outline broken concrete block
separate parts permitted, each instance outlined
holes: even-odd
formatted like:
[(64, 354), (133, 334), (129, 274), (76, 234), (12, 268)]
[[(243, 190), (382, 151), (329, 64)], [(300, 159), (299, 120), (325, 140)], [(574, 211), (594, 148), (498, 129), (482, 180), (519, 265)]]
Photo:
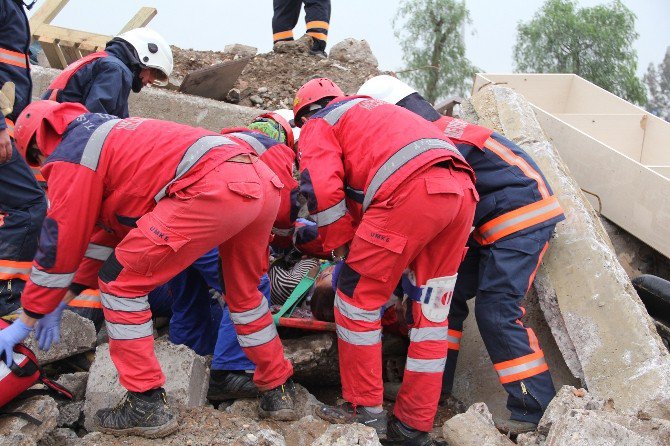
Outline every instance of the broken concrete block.
[(603, 410), (613, 410), (613, 403), (594, 397), (583, 389), (577, 389), (571, 386), (563, 386), (548, 406), (543, 416), (538, 425), (538, 432), (545, 435), (549, 432), (554, 423), (555, 423), (568, 414), (571, 410), (576, 409)]
[(242, 57), (253, 57), (258, 53), (258, 49), (255, 47), (237, 43), (239, 44), (232, 44), (224, 46), (224, 53), (233, 54)]
[[(0, 418), (0, 446), (33, 446), (56, 427), (58, 412), (57, 405), (53, 398), (46, 396), (38, 396), (13, 402), (2, 408), (3, 414)], [(40, 424), (34, 423), (27, 420), (11, 414), (12, 412), (23, 413), (39, 421)]]
[(282, 429), (287, 446), (311, 445), (320, 437), (324, 434), (331, 424), (313, 415), (308, 415)]
[(634, 290), (627, 275), (619, 263), (601, 223), (560, 157), (544, 134), (535, 116), (532, 106), (520, 95), (508, 87), (488, 85), (475, 94), (470, 100), (480, 124), (497, 130), (524, 148), (539, 165), (557, 196), (566, 216), (566, 221), (559, 223), (534, 283), (548, 323), (571, 370), (584, 381), (590, 392), (601, 399), (614, 398), (618, 408), (634, 413), (642, 409), (657, 417), (670, 419), (670, 357), (655, 329), (652, 321)]
[(69, 401), (58, 404), (58, 410), (59, 412), (57, 422), (57, 427), (79, 427), (84, 407), (84, 401)]
[(670, 421), (655, 419), (641, 420), (637, 417), (601, 411), (581, 410), (573, 410), (554, 424), (547, 437), (546, 446), (606, 446), (615, 445), (638, 446), (670, 446)]
[(86, 391), (86, 387), (89, 375), (89, 372), (75, 372), (77, 373), (61, 374), (55, 382), (65, 388), (73, 394), (73, 400), (83, 400)]
[(79, 443), (79, 438), (74, 430), (67, 428), (58, 428), (49, 433), (38, 442), (38, 446), (77, 446)]
[(312, 446), (348, 446), (352, 445), (363, 446), (381, 446), (377, 433), (373, 428), (365, 426), (359, 423), (354, 424), (330, 425), (324, 433), (312, 443)]
[(329, 58), (343, 62), (349, 63), (364, 64), (370, 65), (376, 67), (378, 66), (378, 62), (369, 45), (366, 40), (359, 40), (351, 38), (348, 38), (332, 46), (329, 54)]
[(512, 446), (515, 444), (496, 429), (489, 411), (484, 403), (478, 403), (473, 405), (463, 414), (457, 415), (446, 421), (443, 427), (443, 436), (450, 446)]
[[(188, 125), (203, 127), (216, 132), (220, 132), (221, 128), (243, 126), (252, 121), (259, 113), (258, 109), (234, 105), (220, 101), (176, 93), (157, 88), (144, 88), (141, 94), (131, 94), (130, 99), (130, 115), (173, 121)], [(32, 67), (31, 72), (34, 94), (39, 95), (46, 90), (55, 77), (59, 74), (59, 70), (37, 67)], [(38, 95), (33, 99), (39, 99)]]
[(24, 344), (35, 353), (40, 365), (43, 365), (63, 359), (68, 358), (80, 353), (94, 349), (96, 344), (96, 332), (93, 322), (70, 311), (65, 311), (62, 318), (60, 340), (59, 344), (53, 344), (48, 351), (43, 351), (39, 349), (33, 333)]
[[(177, 406), (196, 407), (205, 405), (209, 374), (207, 367), (206, 359), (196, 354), (188, 348), (182, 345), (175, 345), (166, 340), (156, 340), (155, 345), (156, 355), (166, 377), (165, 389), (170, 403)], [(85, 425), (86, 429), (90, 431), (95, 430), (95, 414), (98, 410), (116, 405), (125, 393), (125, 389), (118, 383), (118, 374), (109, 354), (109, 343), (98, 347), (96, 351), (96, 358), (91, 367), (86, 390), (86, 402), (84, 407)]]
[(340, 384), (339, 371), (339, 365), (337, 349), (337, 344), (335, 335), (330, 333), (323, 333), (292, 339), (288, 339), (282, 340), (285, 356), (293, 364), (294, 370), (294, 380), (301, 382), (312, 383), (323, 385)]

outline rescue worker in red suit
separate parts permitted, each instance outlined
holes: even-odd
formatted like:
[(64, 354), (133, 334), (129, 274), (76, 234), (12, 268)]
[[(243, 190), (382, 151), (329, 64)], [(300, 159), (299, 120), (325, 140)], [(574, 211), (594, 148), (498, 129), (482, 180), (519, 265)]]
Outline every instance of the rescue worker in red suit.
[(57, 76), (41, 98), (61, 102), (74, 102), (82, 104), (92, 113), (104, 113), (124, 118), (129, 117), (128, 101), (131, 90), (138, 94), (145, 85), (152, 84), (165, 87), (173, 68), (173, 56), (170, 46), (160, 34), (150, 28), (135, 28), (117, 36), (107, 43), (105, 50), (90, 54), (72, 63)]
[[(199, 257), (217, 245), (225, 267), (226, 299), (242, 348), (257, 366), (254, 381), (261, 391), (260, 414), (276, 419), (294, 419), (292, 369), (285, 357), (266, 302), (257, 289), (259, 278), (267, 268), (267, 243), (279, 204), (281, 183), (244, 140), (170, 122), (140, 118), (118, 119), (109, 115), (88, 113), (81, 104), (39, 101), (26, 108), (17, 122), (17, 146), (26, 157), (40, 159), (49, 185), (50, 208), (45, 220), (30, 278), (22, 297), (24, 311), (19, 320), (30, 328), (37, 323), (37, 341), (57, 337), (66, 293), (96, 225), (123, 238), (99, 271), (99, 284), (110, 341), (110, 353), (118, 371), (120, 382), (128, 391), (122, 404), (96, 413), (101, 432), (162, 437), (178, 429), (176, 415), (169, 409), (162, 386), (166, 382), (153, 350), (152, 322), (146, 294), (190, 265)], [(30, 333), (15, 324), (0, 332), (0, 345), (7, 345), (2, 339), (21, 340)], [(119, 222), (119, 217), (136, 219), (136, 227), (131, 229)]]
[(20, 296), (30, 272), (31, 263), (37, 249), (37, 241), (40, 229), (47, 207), (45, 195), (37, 182), (34, 174), (15, 148), (13, 137), (14, 122), (21, 112), (31, 102), (32, 90), (29, 61), (30, 29), (23, 2), (19, 0), (0, 0), (0, 108), (2, 112), (0, 116), (0, 316), (13, 315), (20, 308)]
[[(443, 133), (416, 115), (399, 107), (367, 97), (347, 96), (328, 78), (310, 80), (298, 90), (294, 103), (296, 122), (303, 125), (298, 153), (301, 193), (306, 196), (311, 219), (315, 222), (316, 234), (304, 225), (295, 236), (303, 250), (313, 253), (332, 252), (333, 258), (345, 257), (337, 283), (335, 313), (344, 404), (337, 406), (324, 406), (317, 411), (319, 417), (332, 422), (359, 422), (375, 428), (381, 438), (413, 444), (428, 445), (433, 443), (430, 436), (438, 402), (447, 350), (447, 314), (458, 267), (463, 257), (477, 199), (472, 171), (459, 152)], [(394, 410), (395, 418), (390, 424), (382, 407), (383, 393), (381, 362), (381, 308), (391, 296), (406, 269), (423, 294), (413, 301), (409, 351), (403, 384)]]
[(382, 75), (368, 80), (358, 92), (404, 107), (431, 121), (452, 140), (478, 176), (476, 184), (480, 199), (475, 215), (473, 232), (468, 244), (469, 250), (460, 269), (449, 317), (449, 350), (442, 392), (445, 398), (451, 394), (464, 321), (468, 314), (467, 300), (475, 297), (475, 314), (479, 329), (502, 385), (508, 393), (507, 407), (511, 412), (511, 420), (495, 420), (501, 430), (514, 433), (534, 430), (544, 411), (556, 393), (543, 352), (532, 329), (524, 326), (521, 320), (525, 311), (519, 304), (530, 287), (557, 223), (564, 219), (562, 209), (538, 166), (522, 148), (492, 130), (457, 119), (441, 115), (415, 90), (392, 76)]

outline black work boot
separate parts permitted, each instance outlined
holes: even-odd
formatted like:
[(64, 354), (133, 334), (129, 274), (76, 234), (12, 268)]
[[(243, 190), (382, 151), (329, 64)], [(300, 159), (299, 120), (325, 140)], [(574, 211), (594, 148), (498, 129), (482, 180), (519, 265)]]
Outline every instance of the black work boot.
[(406, 446), (437, 446), (446, 445), (446, 443), (432, 439), (429, 433), (417, 430), (414, 429), (406, 425), (399, 420), (395, 418), (389, 423), (388, 427), (387, 440), (389, 444), (396, 444)]
[(177, 417), (172, 411), (168, 405), (164, 388), (159, 388), (143, 393), (137, 393), (128, 391), (123, 399), (116, 407), (97, 411), (98, 428), (101, 432), (114, 435), (136, 435), (148, 438), (162, 438), (174, 432), (178, 429)]
[(298, 419), (299, 417), (294, 408), (296, 395), (295, 385), (290, 377), (284, 384), (270, 390), (262, 392), (259, 404), (259, 413), (261, 417), (268, 418), (279, 421), (293, 421)]
[(386, 439), (388, 419), (388, 414), (386, 410), (376, 413), (369, 412), (365, 407), (359, 406), (354, 407), (350, 402), (345, 402), (339, 405), (333, 406), (323, 405), (315, 409), (316, 414), (321, 418), (326, 421), (337, 424), (360, 423), (364, 425), (375, 429), (380, 440)]
[(216, 402), (245, 398), (254, 398), (259, 395), (259, 391), (253, 382), (253, 374), (241, 371), (211, 370), (209, 385), (207, 396), (208, 400)]

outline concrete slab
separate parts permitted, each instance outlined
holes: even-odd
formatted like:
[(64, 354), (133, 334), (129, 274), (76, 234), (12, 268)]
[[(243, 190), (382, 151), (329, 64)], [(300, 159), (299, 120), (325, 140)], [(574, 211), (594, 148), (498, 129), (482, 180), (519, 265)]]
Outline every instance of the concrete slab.
[[(6, 406), (1, 410), (7, 414), (0, 417), (0, 446), (35, 446), (43, 437), (56, 428), (58, 413), (57, 403), (50, 396), (37, 396), (25, 400), (15, 401)], [(11, 415), (12, 412), (23, 413), (34, 418), (41, 423), (37, 424), (17, 416)]]
[(443, 427), (443, 436), (450, 446), (514, 446), (513, 442), (495, 428), (491, 414), (485, 404), (481, 403), (477, 403), (469, 408), (464, 414), (457, 415), (446, 421)]
[[(205, 358), (199, 356), (183, 345), (175, 345), (165, 340), (158, 340), (155, 344), (156, 355), (167, 379), (164, 385), (170, 403), (177, 406), (194, 407), (203, 406), (206, 402), (206, 397), (209, 375)], [(86, 402), (84, 408), (85, 426), (88, 431), (95, 431), (95, 413), (100, 409), (115, 406), (125, 393), (125, 389), (118, 383), (118, 374), (109, 354), (109, 344), (105, 344), (98, 347), (96, 351), (96, 358), (91, 367), (86, 390)]]
[(225, 99), (228, 93), (233, 87), (244, 69), (251, 59), (250, 57), (246, 57), (221, 63), (188, 73), (180, 85), (179, 91), (183, 93), (221, 101)]
[(619, 263), (600, 221), (550, 142), (546, 138), (530, 104), (520, 95), (508, 87), (490, 85), (483, 88), (471, 98), (471, 104), (482, 125), (495, 129), (520, 145), (534, 158), (552, 186), (568, 218), (559, 225), (536, 278), (534, 285), (549, 325), (561, 351), (572, 371), (583, 380), (591, 393), (600, 398), (613, 398), (617, 407), (629, 412), (644, 410), (655, 417), (670, 419), (670, 356), (624, 270)]
[(25, 343), (28, 348), (32, 349), (36, 356), (40, 365), (48, 364), (63, 359), (68, 358), (80, 353), (93, 350), (96, 344), (96, 337), (95, 326), (91, 321), (80, 316), (70, 311), (64, 311), (61, 325), (61, 336), (59, 344), (53, 344), (49, 350), (45, 351), (40, 350), (33, 333)]

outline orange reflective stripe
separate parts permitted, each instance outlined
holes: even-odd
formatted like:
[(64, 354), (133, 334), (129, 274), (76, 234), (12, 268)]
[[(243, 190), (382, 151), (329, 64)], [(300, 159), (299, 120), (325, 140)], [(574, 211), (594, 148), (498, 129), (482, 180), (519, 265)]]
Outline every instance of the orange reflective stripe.
[(485, 148), (490, 150), (509, 164), (517, 167), (523, 171), (525, 175), (537, 182), (539, 191), (542, 197), (546, 198), (550, 196), (548, 189), (541, 175), (532, 167), (528, 164), (526, 160), (518, 156), (510, 149), (492, 138), (489, 138), (485, 144)]
[(96, 308), (103, 309), (99, 290), (95, 289), (86, 289), (67, 305), (74, 307), (87, 308)]
[(549, 246), (549, 242), (546, 242), (539, 256), (536, 267), (535, 268), (529, 279), (527, 290), (529, 289), (533, 282), (537, 272), (541, 264), (543, 257), (547, 250)]
[(318, 28), (328, 30), (329, 28), (329, 23), (324, 21), (312, 21), (305, 24), (308, 31), (313, 28)]
[(545, 360), (543, 352), (540, 350), (529, 355), (495, 364), (494, 367), (499, 376), (500, 382), (504, 384), (523, 379), (533, 376), (548, 370), (548, 366)]
[(28, 67), (26, 59), (28, 57), (23, 53), (13, 51), (2, 48), (0, 48), (0, 63), (4, 63), (10, 65), (16, 66), (22, 68), (26, 68)]
[(41, 173), (41, 170), (39, 166), (33, 166), (31, 165), (30, 167), (32, 172), (37, 180), (38, 181), (43, 182), (47, 182)]
[(293, 32), (294, 31), (290, 30), (288, 31), (280, 32), (273, 34), (273, 39), (275, 42), (279, 40), (286, 39), (292, 39), (293, 37)]
[(26, 281), (29, 279), (30, 274), (32, 267), (32, 261), (22, 261), (0, 260), (0, 280), (20, 279)]
[(514, 210), (495, 218), (476, 229), (474, 235), (477, 242), (483, 245), (492, 243), (508, 235), (533, 226), (561, 215), (563, 211), (555, 196), (550, 197)]
[(326, 41), (327, 39), (327, 34), (315, 32), (308, 32), (305, 34), (307, 34), (316, 39)]
[(14, 123), (9, 118), (5, 118), (5, 122), (7, 127), (7, 130), (11, 138), (12, 137), (13, 139), (14, 135)]
[(460, 344), (462, 336), (462, 332), (461, 331), (453, 330), (449, 329), (447, 338), (448, 344), (448, 349), (451, 350), (459, 350), (460, 348)]

